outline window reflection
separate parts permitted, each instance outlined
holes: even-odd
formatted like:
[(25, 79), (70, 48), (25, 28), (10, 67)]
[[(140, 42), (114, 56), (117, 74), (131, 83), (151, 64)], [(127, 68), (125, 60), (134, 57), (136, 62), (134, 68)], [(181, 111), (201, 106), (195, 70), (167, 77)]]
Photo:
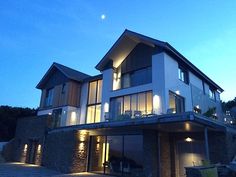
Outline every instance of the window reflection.
[(143, 135), (126, 135), (124, 136), (92, 136), (91, 141), (90, 163), (89, 166), (90, 171), (99, 173), (103, 173), (112, 175), (125, 176), (137, 176), (143, 173)]
[(122, 97), (112, 98), (111, 101), (111, 105), (110, 109), (111, 115), (111, 119), (116, 120), (120, 120), (132, 118), (136, 118), (145, 117), (151, 114), (153, 109), (152, 92), (150, 91), (148, 92), (144, 92), (136, 94), (129, 95)]

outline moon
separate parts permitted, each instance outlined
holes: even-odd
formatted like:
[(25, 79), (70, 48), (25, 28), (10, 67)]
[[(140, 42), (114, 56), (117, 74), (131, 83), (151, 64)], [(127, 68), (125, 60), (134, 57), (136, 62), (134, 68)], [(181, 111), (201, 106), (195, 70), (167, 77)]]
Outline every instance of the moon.
[(100, 18), (102, 19), (100, 20), (105, 20), (106, 19), (106, 15), (104, 14), (102, 14)]

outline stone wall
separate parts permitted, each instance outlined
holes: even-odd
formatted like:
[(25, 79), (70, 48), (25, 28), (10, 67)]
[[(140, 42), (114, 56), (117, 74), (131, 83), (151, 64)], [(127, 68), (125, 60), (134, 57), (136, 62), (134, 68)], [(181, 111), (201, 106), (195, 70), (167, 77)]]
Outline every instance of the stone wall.
[(87, 167), (88, 145), (88, 135), (74, 130), (66, 131), (60, 131), (52, 133), (49, 133), (46, 137), (46, 138), (43, 157), (42, 161), (42, 165), (49, 168), (54, 169), (61, 172), (66, 173), (85, 172)]
[[(27, 157), (29, 156), (29, 152), (28, 152), (30, 140), (37, 140), (41, 147), (43, 147), (44, 139), (46, 133), (50, 124), (51, 119), (50, 116), (38, 116), (36, 117), (30, 117), (22, 118), (18, 120), (16, 129), (15, 138), (13, 139), (6, 145), (5, 146), (3, 150), (3, 157), (8, 161), (12, 161), (27, 162)], [(40, 151), (41, 152), (36, 152), (36, 156), (35, 163), (39, 165), (40, 165), (41, 161), (41, 156), (42, 152)]]
[(162, 133), (160, 136), (161, 155), (161, 177), (170, 177), (171, 175), (171, 159), (170, 152), (171, 154), (170, 147), (169, 134), (165, 133), (167, 134)]
[(144, 130), (143, 135), (143, 141), (144, 147), (143, 145), (144, 150), (143, 155), (144, 153), (144, 170), (145, 177), (158, 177), (159, 175), (158, 162), (158, 154), (159, 156), (158, 149), (158, 134), (156, 131), (150, 130)]

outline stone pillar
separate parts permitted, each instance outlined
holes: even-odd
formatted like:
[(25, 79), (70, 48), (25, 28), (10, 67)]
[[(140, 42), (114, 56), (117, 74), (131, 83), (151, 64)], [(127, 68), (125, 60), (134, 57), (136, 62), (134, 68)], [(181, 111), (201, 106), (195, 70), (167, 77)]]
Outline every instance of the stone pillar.
[(143, 152), (144, 156), (143, 160), (144, 170), (145, 177), (160, 177), (159, 174), (159, 150), (161, 149), (158, 149), (158, 134), (156, 131), (152, 130), (144, 130), (143, 135)]

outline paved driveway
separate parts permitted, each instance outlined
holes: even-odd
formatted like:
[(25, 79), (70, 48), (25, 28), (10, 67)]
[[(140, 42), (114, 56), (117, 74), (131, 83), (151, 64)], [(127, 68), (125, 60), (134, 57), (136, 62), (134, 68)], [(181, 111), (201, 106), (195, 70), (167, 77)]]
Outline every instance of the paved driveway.
[[(26, 164), (20, 163), (0, 163), (0, 177), (104, 177), (104, 175), (100, 175), (88, 173), (72, 174), (62, 174), (58, 172), (51, 170), (48, 169), (44, 167), (33, 165)], [(106, 177), (108, 177), (107, 175)]]

